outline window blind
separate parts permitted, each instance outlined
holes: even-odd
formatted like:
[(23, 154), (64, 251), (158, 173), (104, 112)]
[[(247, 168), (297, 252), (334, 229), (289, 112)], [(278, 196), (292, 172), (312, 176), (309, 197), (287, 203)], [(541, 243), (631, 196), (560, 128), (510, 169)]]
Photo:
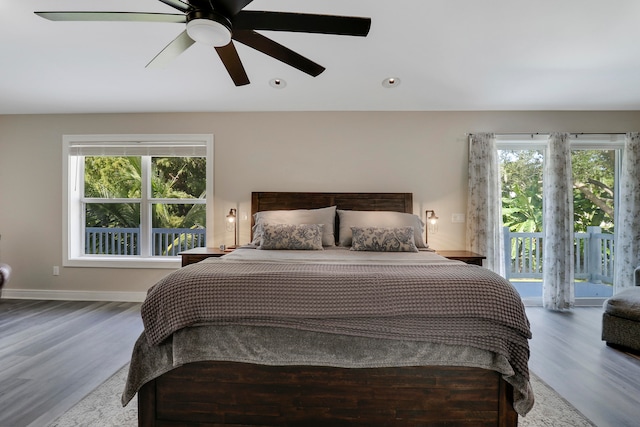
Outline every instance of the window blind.
[(206, 157), (206, 141), (130, 141), (98, 142), (74, 141), (69, 143), (69, 155), (76, 156), (139, 156), (174, 157)]

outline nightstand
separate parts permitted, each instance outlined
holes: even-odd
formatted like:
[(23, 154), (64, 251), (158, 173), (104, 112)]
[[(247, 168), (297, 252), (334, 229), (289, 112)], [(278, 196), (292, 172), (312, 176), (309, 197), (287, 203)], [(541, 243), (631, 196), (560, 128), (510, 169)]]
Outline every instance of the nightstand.
[(232, 250), (223, 251), (217, 248), (198, 247), (178, 253), (182, 258), (182, 267), (191, 264), (199, 262), (207, 258), (214, 257), (220, 257), (226, 254), (231, 252)]
[(436, 253), (448, 259), (462, 261), (466, 263), (475, 265), (482, 266), (482, 260), (487, 258), (484, 256), (473, 252), (461, 250), (444, 250), (442, 251), (436, 251)]

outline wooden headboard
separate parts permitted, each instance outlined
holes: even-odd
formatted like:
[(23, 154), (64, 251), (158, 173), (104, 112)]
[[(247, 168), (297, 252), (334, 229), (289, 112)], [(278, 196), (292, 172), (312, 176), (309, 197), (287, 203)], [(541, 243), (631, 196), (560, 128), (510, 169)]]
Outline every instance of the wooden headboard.
[[(251, 215), (251, 226), (253, 231), (254, 221), (254, 214), (259, 211), (276, 210), (307, 209), (314, 209), (335, 206), (339, 209), (350, 210), (397, 211), (395, 212), (413, 213), (413, 200), (412, 193), (331, 193), (309, 192), (252, 192)], [(336, 214), (336, 230), (338, 230), (338, 218)]]
[(348, 210), (360, 210), (391, 211), (413, 213), (413, 202), (412, 193), (330, 193), (308, 192), (252, 192), (251, 214), (261, 211), (270, 210), (312, 209), (335, 206), (339, 209)]

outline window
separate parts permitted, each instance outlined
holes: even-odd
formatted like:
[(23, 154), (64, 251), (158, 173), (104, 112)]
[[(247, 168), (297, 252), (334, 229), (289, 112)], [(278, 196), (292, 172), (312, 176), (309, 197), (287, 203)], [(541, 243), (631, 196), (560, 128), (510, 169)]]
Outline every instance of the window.
[(65, 201), (63, 217), (64, 266), (128, 267), (179, 267), (178, 253), (184, 250), (206, 245), (208, 216), (207, 201), (213, 201), (213, 135), (78, 135), (63, 137)]

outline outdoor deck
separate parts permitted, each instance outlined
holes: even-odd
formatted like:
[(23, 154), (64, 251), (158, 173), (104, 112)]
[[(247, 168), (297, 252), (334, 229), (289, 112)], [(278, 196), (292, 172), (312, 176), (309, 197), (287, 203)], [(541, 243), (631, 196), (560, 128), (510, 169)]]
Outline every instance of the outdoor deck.
[[(601, 306), (605, 299), (613, 295), (613, 286), (608, 284), (577, 281), (575, 284), (575, 298), (581, 300), (576, 305), (589, 306)], [(541, 305), (542, 299), (542, 281), (539, 280), (535, 281), (511, 280), (511, 282), (527, 305), (533, 306), (537, 305)]]
[[(611, 285), (586, 282), (575, 282), (575, 297), (582, 297), (590, 298), (597, 297), (609, 297), (613, 295), (613, 288)], [(524, 298), (542, 296), (542, 281), (513, 281), (511, 282), (519, 293)]]

